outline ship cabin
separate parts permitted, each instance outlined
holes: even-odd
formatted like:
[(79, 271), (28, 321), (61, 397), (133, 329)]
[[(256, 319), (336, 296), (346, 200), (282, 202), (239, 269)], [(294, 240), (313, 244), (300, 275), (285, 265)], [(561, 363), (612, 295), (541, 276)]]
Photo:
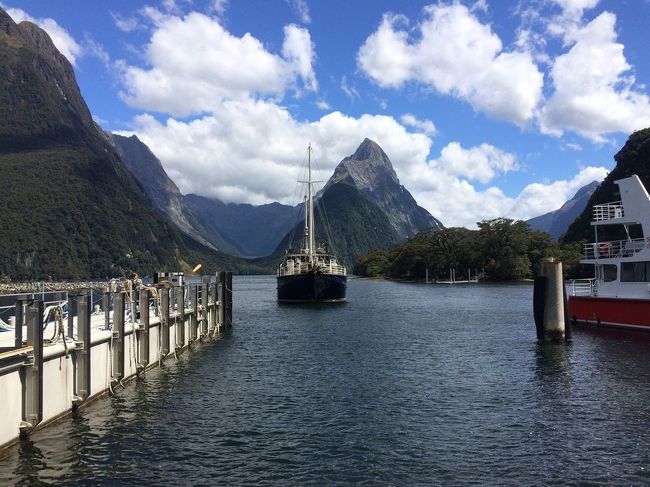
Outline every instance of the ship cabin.
[[(615, 181), (620, 190), (621, 200), (594, 206), (591, 225), (594, 229), (594, 241), (584, 244), (582, 264), (593, 264), (595, 272), (593, 278), (572, 281), (568, 290), (570, 294), (577, 296), (586, 296), (635, 299), (650, 299), (650, 196), (638, 177), (634, 175), (627, 178)], [(612, 234), (612, 226), (618, 226), (621, 235), (626, 235), (622, 240), (599, 239), (599, 230), (602, 235)]]

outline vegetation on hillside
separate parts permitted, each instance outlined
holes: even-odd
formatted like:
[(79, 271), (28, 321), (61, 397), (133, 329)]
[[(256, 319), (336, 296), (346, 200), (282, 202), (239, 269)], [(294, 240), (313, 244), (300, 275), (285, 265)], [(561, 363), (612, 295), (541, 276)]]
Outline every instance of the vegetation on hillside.
[(572, 273), (580, 258), (580, 249), (578, 244), (559, 245), (548, 233), (531, 230), (525, 222), (502, 218), (478, 222), (478, 230), (470, 230), (463, 228), (449, 228), (434, 232), (423, 232), (388, 251), (374, 251), (360, 257), (354, 268), (354, 274), (369, 277), (384, 277), (398, 279), (424, 279), (427, 268), (431, 279), (448, 277), (450, 269), (456, 269), (456, 279), (466, 278), (469, 269), (473, 275), (477, 272), (484, 272), (487, 279), (494, 281), (504, 281), (531, 278), (537, 274), (543, 259), (553, 257), (563, 261), (567, 270)]

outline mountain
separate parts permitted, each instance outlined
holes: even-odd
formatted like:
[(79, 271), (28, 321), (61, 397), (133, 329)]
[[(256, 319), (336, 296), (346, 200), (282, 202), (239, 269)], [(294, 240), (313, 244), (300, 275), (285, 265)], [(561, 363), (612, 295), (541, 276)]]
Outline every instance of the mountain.
[(183, 196), (183, 206), (189, 219), (197, 231), (209, 241), (217, 243), (219, 238), (222, 242), (222, 248), (233, 249), (232, 253), (246, 257), (264, 256), (272, 253), (280, 240), (296, 222), (300, 213), (300, 208), (281, 204), (276, 202), (258, 206), (247, 204), (224, 203), (217, 199), (208, 198), (192, 194)]
[(143, 187), (145, 192), (156, 208), (184, 233), (201, 243), (226, 253), (237, 256), (254, 257), (271, 254), (279, 241), (297, 220), (297, 208), (277, 203), (258, 206), (247, 204), (224, 203), (217, 199), (192, 194), (182, 195), (175, 183), (169, 178), (160, 161), (146, 145), (135, 136), (127, 137), (116, 134), (105, 134), (126, 165)]
[(420, 207), (412, 196), (400, 183), (389, 158), (377, 143), (366, 138), (361, 144), (353, 155), (345, 158), (340, 162), (324, 189), (325, 190), (336, 184), (345, 184), (353, 187), (360, 191), (368, 200), (376, 205), (384, 212), (395, 231), (404, 238), (410, 237), (423, 230), (444, 228), (441, 222), (432, 216), (424, 208)]
[[(393, 228), (386, 214), (376, 205), (370, 201), (358, 190), (354, 187), (343, 183), (328, 185), (315, 204), (315, 210), (314, 214), (316, 226), (317, 245), (329, 241), (329, 250), (335, 254), (340, 262), (344, 263), (350, 273), (359, 256), (373, 250), (386, 250), (405, 240)], [(273, 255), (281, 256), (288, 247), (301, 248), (304, 224), (304, 218), (282, 240)]]
[(557, 210), (538, 216), (526, 221), (526, 222), (532, 229), (547, 232), (557, 241), (566, 231), (576, 218), (586, 207), (590, 197), (599, 185), (598, 181), (594, 181), (579, 189), (573, 197)]
[(158, 270), (186, 269), (202, 261), (206, 270), (230, 263), (232, 259), (184, 238), (154, 209), (144, 190), (94, 123), (77, 85), (72, 66), (58, 51), (47, 34), (34, 24), (27, 22), (16, 23), (0, 8), (0, 119), (0, 227), (4, 230), (0, 243), (0, 275), (27, 279), (104, 277), (124, 274), (134, 270), (146, 275)]
[[(592, 206), (609, 202), (620, 201), (618, 186), (613, 181), (637, 174), (647, 190), (650, 190), (650, 127), (635, 132), (630, 136), (623, 147), (614, 157), (616, 165), (590, 197), (586, 207), (562, 237), (561, 242), (574, 242), (583, 240), (594, 241), (593, 229), (590, 224), (592, 217)], [(619, 226), (612, 226), (617, 228), (599, 227), (599, 239), (603, 240), (627, 238), (625, 234), (616, 233)], [(636, 238), (635, 228), (631, 228), (631, 237)]]

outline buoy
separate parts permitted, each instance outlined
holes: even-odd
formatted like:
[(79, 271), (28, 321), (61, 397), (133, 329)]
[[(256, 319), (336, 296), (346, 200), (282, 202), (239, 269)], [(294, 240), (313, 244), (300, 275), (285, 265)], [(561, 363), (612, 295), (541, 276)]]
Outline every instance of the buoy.
[(202, 268), (202, 263), (201, 265), (200, 263), (196, 265), (192, 270), (193, 273), (195, 273)]

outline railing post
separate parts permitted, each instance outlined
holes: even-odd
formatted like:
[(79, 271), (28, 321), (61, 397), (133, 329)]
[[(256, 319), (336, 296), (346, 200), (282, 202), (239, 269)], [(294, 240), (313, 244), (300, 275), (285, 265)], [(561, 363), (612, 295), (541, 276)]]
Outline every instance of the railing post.
[(161, 286), (159, 289), (159, 293), (161, 306), (160, 327), (159, 332), (161, 335), (162, 344), (161, 349), (161, 358), (166, 356), (170, 351), (170, 335), (169, 326), (170, 304), (170, 293), (169, 288), (165, 286)]
[(150, 320), (149, 295), (147, 289), (141, 289), (139, 295), (140, 325), (138, 330), (139, 336), (139, 362), (136, 369), (140, 370), (145, 369), (149, 362), (149, 354), (150, 338), (149, 336)]
[(121, 381), (124, 377), (124, 342), (125, 320), (125, 298), (126, 294), (121, 292), (117, 292), (113, 294), (113, 321), (112, 338), (113, 340), (112, 347), (113, 370), (112, 381)]
[(91, 392), (91, 295), (87, 294), (77, 295), (77, 339), (75, 342), (75, 382), (73, 403), (73, 407), (77, 407), (82, 402), (90, 396)]
[(43, 418), (43, 320), (44, 304), (40, 299), (26, 303), (25, 314), (25, 319), (27, 326), (27, 345), (33, 347), (32, 358), (31, 364), (25, 369), (24, 382), (23, 420), (20, 425), (20, 432), (22, 437), (28, 434)]

